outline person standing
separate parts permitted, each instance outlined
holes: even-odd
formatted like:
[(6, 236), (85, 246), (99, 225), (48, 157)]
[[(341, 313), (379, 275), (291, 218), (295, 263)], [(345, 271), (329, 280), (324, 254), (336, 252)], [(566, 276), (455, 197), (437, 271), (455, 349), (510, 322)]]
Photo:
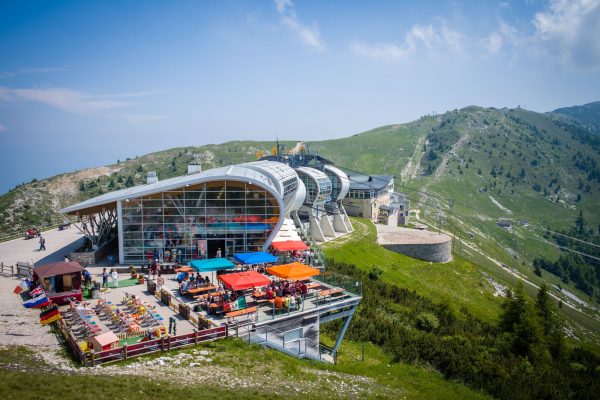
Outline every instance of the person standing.
[(114, 287), (118, 287), (119, 285), (119, 277), (117, 272), (113, 267), (111, 270), (111, 275), (113, 286)]
[(70, 262), (70, 261), (67, 255), (64, 255), (64, 262)]
[(46, 244), (45, 238), (41, 238), (41, 245), (42, 251), (43, 249), (45, 252), (46, 248), (45, 242)]
[(43, 238), (41, 234), (39, 234), (39, 251), (42, 251), (43, 249)]
[(108, 288), (108, 277), (109, 275), (107, 271), (106, 267), (104, 267), (102, 273), (102, 287), (104, 288)]
[(219, 247), (216, 253), (216, 258), (221, 258), (222, 256), (221, 250)]

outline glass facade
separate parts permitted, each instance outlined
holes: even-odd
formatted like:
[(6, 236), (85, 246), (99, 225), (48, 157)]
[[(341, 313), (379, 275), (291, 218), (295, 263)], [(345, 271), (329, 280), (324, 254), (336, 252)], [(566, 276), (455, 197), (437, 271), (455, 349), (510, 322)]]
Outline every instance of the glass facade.
[(197, 258), (214, 258), (220, 248), (222, 257), (230, 257), (235, 253), (260, 251), (279, 220), (280, 210), (278, 202), (274, 195), (257, 185), (243, 181), (227, 180), (200, 184), (138, 198), (132, 198), (122, 202), (123, 246), (125, 263), (145, 263), (147, 259), (158, 258), (167, 261), (185, 262)]
[(332, 187), (331, 196), (332, 200), (333, 200), (337, 199), (338, 195), (339, 195), (342, 188), (342, 184), (338, 176), (330, 171), (326, 171), (326, 173), (331, 183)]
[(298, 170), (298, 174), (300, 178), (304, 184), (306, 188), (307, 195), (306, 196), (305, 203), (312, 204), (329, 201), (332, 190), (332, 185), (330, 179), (326, 177), (317, 177), (316, 179), (310, 176), (304, 171)]

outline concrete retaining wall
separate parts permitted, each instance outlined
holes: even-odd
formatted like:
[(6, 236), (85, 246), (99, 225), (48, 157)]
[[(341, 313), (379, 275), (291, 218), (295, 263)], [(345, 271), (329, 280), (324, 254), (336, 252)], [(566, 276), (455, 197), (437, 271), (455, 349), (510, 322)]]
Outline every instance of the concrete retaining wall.
[(441, 243), (425, 244), (384, 244), (383, 247), (389, 250), (415, 258), (427, 261), (444, 263), (452, 260), (452, 250), (451, 241)]
[(94, 251), (86, 252), (74, 252), (70, 253), (69, 258), (72, 261), (77, 261), (83, 266), (95, 265), (101, 260), (105, 258), (109, 253), (114, 251), (118, 244), (116, 238), (113, 238), (101, 247)]

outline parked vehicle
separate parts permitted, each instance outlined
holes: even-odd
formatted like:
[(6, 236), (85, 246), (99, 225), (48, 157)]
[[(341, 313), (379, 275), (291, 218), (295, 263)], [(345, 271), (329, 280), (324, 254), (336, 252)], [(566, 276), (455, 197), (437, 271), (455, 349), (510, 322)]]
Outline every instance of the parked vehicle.
[(35, 228), (28, 229), (25, 233), (24, 237), (25, 239), (29, 239), (37, 237), (41, 234), (40, 233), (38, 229), (34, 227)]
[(63, 223), (59, 224), (58, 229), (59, 230), (63, 230), (71, 227), (71, 222), (69, 221), (64, 221)]

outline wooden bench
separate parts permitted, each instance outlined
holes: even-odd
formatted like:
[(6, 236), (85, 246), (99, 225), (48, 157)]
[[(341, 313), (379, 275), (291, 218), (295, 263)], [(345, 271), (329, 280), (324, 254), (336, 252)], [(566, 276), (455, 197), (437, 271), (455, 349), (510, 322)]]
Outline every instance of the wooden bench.
[(249, 314), (254, 313), (257, 311), (257, 307), (250, 307), (240, 310), (233, 311), (226, 313), (226, 316), (229, 320), (229, 318), (233, 318)]

